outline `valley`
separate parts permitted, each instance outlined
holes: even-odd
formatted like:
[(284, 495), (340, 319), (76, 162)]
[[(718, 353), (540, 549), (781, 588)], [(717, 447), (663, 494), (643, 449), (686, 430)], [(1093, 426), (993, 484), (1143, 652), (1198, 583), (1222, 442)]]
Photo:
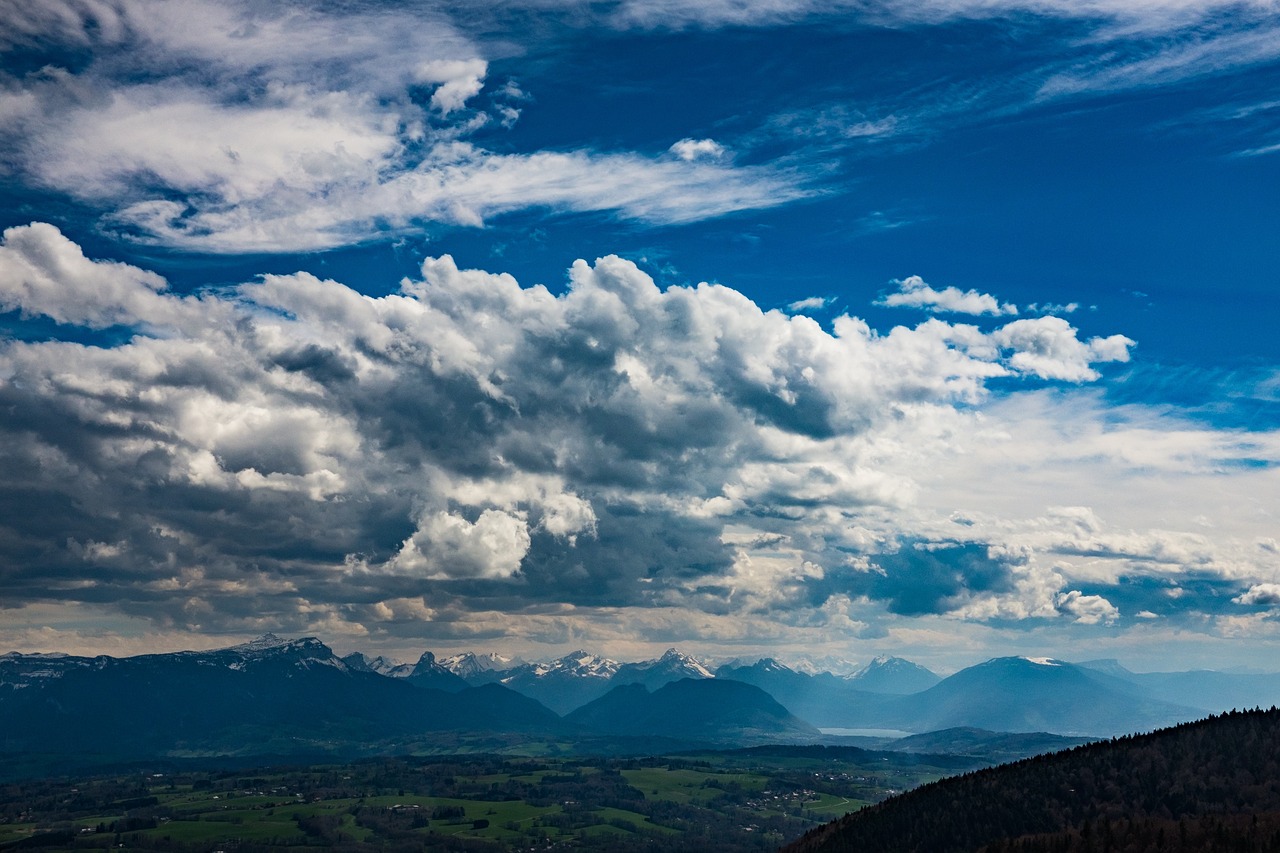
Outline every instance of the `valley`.
[[(440, 660), (428, 650), (413, 665), (353, 653), (341, 658), (319, 639), (267, 637), (222, 649), (119, 658), (15, 653), (0, 656), (0, 850), (159, 849), (191, 853), (328, 850), (476, 850), (769, 851), (803, 837), (825, 851), (830, 829), (812, 832), (852, 812), (874, 840), (865, 849), (891, 849), (901, 831), (950, 833), (951, 822), (932, 826), (903, 805), (950, 790), (997, 764), (1034, 774), (1018, 790), (1032, 790), (1043, 768), (1094, 743), (1130, 742), (1142, 732), (1205, 718), (1225, 701), (1274, 704), (1280, 676), (1208, 672), (1134, 674), (1113, 661), (1074, 663), (1048, 658), (994, 658), (943, 677), (900, 658), (878, 658), (856, 674), (805, 673), (768, 658), (710, 666), (674, 648), (655, 660), (621, 663), (583, 651), (540, 663), (462, 654)], [(943, 811), (986, 814), (967, 850), (991, 842), (990, 827), (1049, 811), (1009, 794), (989, 797), (968, 787), (973, 806), (949, 799)], [(1107, 815), (1130, 814), (1090, 802), (1025, 825), (1028, 833), (1080, 832), (1071, 821), (1095, 806)], [(1219, 782), (1190, 806), (1219, 797), (1235, 783)], [(1272, 778), (1273, 755), (1252, 772), (1254, 779)], [(1143, 805), (1139, 811), (1158, 823), (1171, 817)], [(1251, 733), (1254, 742), (1271, 745), (1271, 733)], [(1218, 831), (1196, 823), (1191, 835)]]
[(0, 849), (87, 850), (113, 848), (203, 852), (234, 848), (243, 852), (317, 848), (354, 851), (412, 849), (509, 851), (531, 849), (734, 851), (770, 850), (848, 811), (971, 765), (971, 761), (834, 748), (816, 749), (778, 747), (625, 758), (542, 758), (487, 755), (408, 757), (311, 766), (201, 770), (163, 764), (111, 775), (22, 782), (0, 786)]

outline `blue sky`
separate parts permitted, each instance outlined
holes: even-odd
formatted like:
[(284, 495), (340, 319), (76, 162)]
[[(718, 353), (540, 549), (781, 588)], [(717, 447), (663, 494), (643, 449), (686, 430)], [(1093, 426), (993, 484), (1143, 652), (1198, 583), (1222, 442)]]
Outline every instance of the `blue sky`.
[(889, 651), (947, 669), (1005, 652), (1122, 659), (1138, 669), (1270, 665), (1279, 639), (1280, 283), (1280, 18), (1270, 2), (1057, 0), (730, 4), (545, 0), (523, 4), (247, 4), (206, 0), (41, 0), (0, 5), (0, 398), (0, 602), (0, 647), (114, 652), (213, 645), (267, 631), (318, 634), (338, 647), (402, 653), (491, 648), (530, 657), (582, 648), (633, 658), (676, 644), (707, 655), (865, 659)]

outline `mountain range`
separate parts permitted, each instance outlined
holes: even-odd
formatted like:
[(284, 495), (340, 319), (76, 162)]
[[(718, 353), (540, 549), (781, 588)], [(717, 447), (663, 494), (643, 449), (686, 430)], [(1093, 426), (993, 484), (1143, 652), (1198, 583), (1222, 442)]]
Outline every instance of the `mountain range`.
[(8, 753), (77, 752), (107, 756), (281, 754), (345, 752), (444, 731), (468, 731), (562, 733), (568, 728), (559, 717), (535, 701), (499, 685), (469, 686), (453, 692), (412, 684), (412, 677), (394, 678), (352, 668), (317, 639), (285, 640), (269, 635), (251, 643), (213, 651), (144, 655), (131, 658), (0, 655), (0, 751)]
[[(1206, 672), (1138, 674), (1106, 660), (1075, 664), (1050, 658), (995, 658), (943, 678), (902, 658), (878, 658), (853, 676), (802, 673), (770, 658), (711, 667), (673, 648), (655, 660), (625, 663), (581, 651), (544, 663), (470, 653), (439, 659), (427, 651), (412, 665), (357, 653), (340, 658), (317, 638), (289, 640), (271, 636), (225, 649), (119, 658), (12, 653), (0, 656), (0, 752), (118, 755), (358, 754), (446, 749), (460, 734), (564, 740), (580, 745), (599, 738), (662, 738), (691, 745), (802, 742), (853, 743), (845, 738), (863, 728), (918, 733), (949, 731), (928, 741), (930, 750), (963, 752), (974, 741), (994, 750), (1002, 733), (1024, 733), (998, 748), (1017, 755), (1033, 742), (1054, 743), (1045, 733), (1086, 738), (1114, 736), (1203, 717), (1209, 712), (1272, 703), (1280, 694), (1280, 676)], [(898, 749), (881, 738), (876, 748)]]

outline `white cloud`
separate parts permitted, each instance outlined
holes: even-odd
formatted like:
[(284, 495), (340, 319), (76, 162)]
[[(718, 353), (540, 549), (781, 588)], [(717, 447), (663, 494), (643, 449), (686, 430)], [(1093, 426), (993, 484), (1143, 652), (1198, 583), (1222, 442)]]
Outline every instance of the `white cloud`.
[[(1241, 29), (1206, 27), (1190, 29), (1184, 39), (1158, 43), (1156, 47), (1133, 58), (1117, 60), (1115, 56), (1105, 56), (1067, 71), (1062, 71), (1052, 75), (1042, 84), (1037, 94), (1041, 100), (1086, 93), (1114, 91), (1155, 86), (1272, 61), (1280, 56), (1280, 27), (1275, 26), (1274, 11), (1263, 11), (1259, 17), (1245, 13), (1240, 20)], [(1242, 5), (1251, 12), (1262, 11), (1249, 4)]]
[(1009, 360), (1010, 366), (1018, 372), (1043, 378), (1075, 382), (1092, 381), (1100, 375), (1090, 365), (1102, 362), (1128, 362), (1129, 348), (1135, 345), (1134, 341), (1122, 335), (1118, 335), (1081, 341), (1076, 335), (1076, 330), (1062, 318), (1051, 316), (1013, 321), (993, 333), (993, 339), (1001, 346), (1015, 350)]
[(817, 0), (766, 0), (750, 4), (721, 0), (621, 0), (613, 18), (618, 25), (658, 28), (781, 24), (819, 16), (846, 16), (883, 24), (936, 23), (959, 18), (983, 19), (1025, 13), (1072, 19), (1103, 20), (1124, 31), (1158, 32), (1186, 26), (1227, 10), (1266, 14), (1273, 8), (1269, 0), (1124, 0), (931, 0), (924, 2), (888, 0), (868, 4), (859, 0), (836, 0), (824, 3)]
[(1119, 611), (1105, 598), (1095, 595), (1085, 595), (1077, 590), (1072, 590), (1058, 596), (1056, 603), (1059, 610), (1074, 617), (1076, 622), (1087, 625), (1093, 625), (1102, 623), (1109, 624), (1114, 623), (1119, 617)]
[[(478, 227), (492, 216), (529, 207), (568, 211), (604, 211), (647, 222), (679, 223), (786, 203), (810, 194), (797, 172), (765, 165), (734, 169), (723, 147), (711, 140), (684, 140), (673, 146), (674, 157), (578, 150), (509, 154), (492, 152), (462, 141), (485, 125), (513, 126), (526, 95), (511, 81), (475, 109), (466, 109), (482, 91), (489, 65), (477, 46), (461, 35), (442, 10), (430, 6), (342, 12), (288, 4), (265, 9), (239, 2), (123, 0), (108, 6), (115, 24), (101, 27), (107, 4), (42, 1), (16, 15), (28, 39), (51, 38), (89, 47), (92, 60), (70, 72), (53, 68), (21, 79), (7, 79), (0, 99), (2, 164), (29, 180), (108, 209), (105, 224), (146, 242), (210, 252), (318, 250), (420, 229), (425, 222)], [(425, 106), (414, 88), (434, 87)]]
[(1271, 606), (1280, 605), (1280, 583), (1260, 583), (1252, 586), (1244, 593), (1232, 599), (1236, 603), (1246, 605), (1266, 605)]
[(67, 239), (54, 226), (42, 223), (5, 229), (0, 247), (0, 310), (19, 310), (26, 316), (46, 316), (56, 321), (101, 329), (112, 325), (163, 324), (173, 323), (185, 313), (191, 315), (183, 301), (161, 295), (167, 285), (160, 275), (121, 263), (90, 261), (78, 246)]
[[(540, 207), (560, 211), (612, 211), (621, 217), (655, 223), (689, 222), (742, 210), (779, 205), (808, 195), (797, 179), (768, 168), (754, 167), (735, 169), (707, 162), (654, 161), (632, 154), (598, 154), (586, 151), (499, 155), (459, 141), (436, 146), (413, 168), (382, 177), (366, 165), (343, 169), (340, 150), (319, 159), (319, 170), (301, 170), (300, 187), (257, 185), (261, 192), (230, 200), (216, 195), (183, 203), (150, 200), (125, 206), (111, 219), (115, 225), (136, 228), (144, 240), (191, 249), (215, 252), (315, 250), (360, 241), (376, 233), (407, 232), (427, 221), (481, 227), (488, 219), (517, 210)], [(230, 165), (221, 173), (208, 174), (211, 181), (225, 181), (238, 171)]]
[(809, 311), (815, 311), (823, 309), (832, 300), (822, 297), (810, 297), (790, 303), (787, 307), (787, 310), (792, 313), (801, 313)]
[[(62, 532), (5, 592), (15, 600), (42, 599), (50, 578), (76, 579), (88, 597), (176, 622), (246, 626), (272, 612), (286, 625), (352, 618), (390, 625), (384, 612), (345, 609), (353, 597), (366, 602), (412, 599), (428, 587), (465, 610), (477, 584), (515, 584), (488, 592), (507, 607), (684, 604), (714, 613), (740, 612), (782, 618), (820, 584), (836, 595), (851, 554), (898, 553), (903, 535), (946, 541), (959, 500), (934, 515), (939, 461), (976, 451), (990, 425), (972, 407), (988, 403), (985, 383), (1012, 370), (1019, 341), (934, 319), (881, 335), (857, 318), (839, 317), (830, 332), (808, 317), (763, 310), (729, 287), (705, 284), (662, 290), (632, 263), (613, 257), (573, 264), (567, 293), (521, 287), (511, 276), (459, 269), (448, 256), (425, 261), (421, 278), (377, 299), (308, 274), (276, 275), (195, 301), (171, 294), (154, 273), (89, 258), (51, 226), (33, 225), (8, 231), (0, 251), (0, 289), (7, 307), (84, 326), (125, 325), (149, 331), (118, 346), (12, 341), (0, 345), (0, 404), (11, 413), (0, 446), (0, 490), (36, 496)], [(976, 530), (1008, 545), (959, 549), (982, 590), (937, 595), (971, 619), (1042, 614), (1065, 579), (1038, 569), (1016, 548), (1049, 550), (1064, 537), (1019, 540), (973, 513)], [(872, 633), (875, 601), (849, 622)], [(5, 527), (0, 547), (14, 547), (29, 534)], [(1089, 435), (1066, 444), (1096, 454)]]
[(468, 100), (480, 92), (487, 72), (487, 62), (479, 59), (463, 60), (433, 60), (425, 63), (418, 68), (416, 77), (419, 82), (439, 84), (431, 99), (431, 105), (445, 115), (462, 108)]
[(952, 286), (938, 291), (930, 286), (919, 276), (912, 276), (894, 283), (899, 287), (898, 292), (887, 295), (876, 303), (889, 307), (913, 307), (926, 309), (935, 312), (960, 313), (974, 315), (1015, 315), (1019, 312), (1016, 306), (1008, 303), (1001, 304), (995, 297), (972, 290), (962, 291)]
[(462, 517), (444, 512), (430, 513), (419, 520), (417, 531), (404, 544), (388, 565), (393, 571), (417, 574), (433, 579), (482, 578), (499, 579), (514, 577), (519, 571), (521, 562), (528, 552), (531, 542), (526, 521), (518, 516), (494, 509), (485, 509), (473, 523)]
[(669, 150), (678, 158), (685, 161), (693, 161), (706, 159), (715, 161), (723, 159), (727, 152), (724, 146), (712, 139), (705, 139), (697, 140), (689, 138), (685, 138), (673, 144)]

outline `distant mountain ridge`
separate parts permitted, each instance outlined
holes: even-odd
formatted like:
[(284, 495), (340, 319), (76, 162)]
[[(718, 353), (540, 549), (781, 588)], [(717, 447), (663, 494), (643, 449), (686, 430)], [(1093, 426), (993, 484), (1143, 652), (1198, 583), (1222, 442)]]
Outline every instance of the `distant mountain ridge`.
[[(1197, 718), (1209, 712), (1260, 705), (1280, 687), (1280, 676), (1205, 672), (1135, 674), (1111, 660), (1076, 664), (1049, 658), (994, 658), (943, 678), (910, 661), (882, 655), (851, 675), (800, 672), (770, 657), (711, 668), (693, 656), (674, 648), (649, 661), (622, 662), (581, 650), (542, 663), (470, 653), (440, 659), (426, 650), (413, 665), (355, 652), (339, 658), (317, 638), (288, 639), (269, 635), (228, 648), (120, 658), (52, 653), (0, 655), (0, 752), (48, 748), (99, 751), (103, 744), (128, 743), (145, 754), (235, 754), (247, 749), (291, 754), (304, 751), (394, 749), (437, 732), (496, 732), (574, 738), (618, 731), (626, 737), (655, 737), (723, 743), (739, 740), (825, 738), (829, 744), (851, 736), (886, 740), (893, 731), (920, 734), (950, 730), (914, 749), (974, 746), (985, 754), (1021, 755), (1058, 737), (1105, 738)], [(714, 694), (731, 703), (721, 712), (710, 703), (707, 728), (683, 719), (695, 704)], [(694, 704), (669, 707), (677, 722), (640, 712), (678, 693)], [(760, 695), (779, 708), (764, 713)], [(616, 706), (612, 722), (599, 708)], [(833, 731), (825, 737), (813, 725)]]
[(388, 741), (403, 742), (440, 731), (557, 733), (567, 729), (559, 717), (535, 701), (498, 685), (469, 687), (453, 692), (411, 684), (411, 677), (393, 678), (353, 668), (317, 639), (285, 640), (269, 635), (253, 642), (218, 650), (145, 655), (128, 658), (6, 655), (0, 658), (0, 752), (101, 754), (104, 758), (179, 755), (296, 754), (383, 748)]
[(1213, 712), (1280, 705), (1280, 673), (1245, 673), (1198, 670), (1178, 672), (1133, 673), (1112, 659), (1080, 663), (1079, 666), (1101, 672), (1137, 686), (1152, 697), (1165, 701), (1183, 704)]
[(971, 726), (1010, 732), (1053, 732), (1058, 734), (1095, 736), (1121, 734), (1168, 725), (1202, 716), (1199, 710), (1146, 696), (1124, 681), (1059, 660), (1019, 657), (996, 658), (961, 671), (918, 694), (902, 697), (892, 710), (916, 732), (963, 726)]
[[(341, 658), (315, 637), (288, 641), (270, 634), (251, 642), (216, 650), (143, 655), (127, 658), (12, 653), (0, 657), (0, 764), (6, 754), (34, 755), (69, 756), (86, 765), (169, 757), (333, 756), (402, 752), (416, 744), (433, 751), (468, 734), (496, 744), (514, 736), (573, 743), (619, 737), (641, 743), (670, 742), (689, 746), (806, 740), (819, 733), (757, 688), (733, 682), (718, 682), (697, 662), (677, 652), (624, 672), (638, 681), (610, 686), (621, 665), (583, 652), (532, 669), (555, 684), (555, 674), (629, 694), (626, 715), (609, 713), (607, 722), (587, 711), (568, 721), (535, 700), (496, 682), (471, 687), (426, 651), (406, 675), (401, 663), (354, 654)], [(667, 682), (650, 692), (643, 681), (675, 678), (690, 670), (700, 677)]]
[(664, 685), (651, 693), (643, 683), (635, 682), (618, 685), (604, 696), (572, 712), (565, 720), (607, 734), (639, 737), (654, 736), (695, 741), (718, 741), (744, 744), (819, 736), (818, 730), (792, 714), (764, 691), (745, 683), (713, 678), (684, 678)]
[(865, 667), (847, 678), (856, 688), (874, 693), (907, 694), (919, 692), (928, 689), (942, 680), (937, 674), (918, 664), (899, 657), (881, 655), (875, 658)]
[(477, 654), (469, 652), (450, 656), (439, 661), (440, 665), (456, 675), (470, 681), (474, 679), (497, 680), (506, 673), (527, 663), (518, 657), (508, 657), (493, 653)]

